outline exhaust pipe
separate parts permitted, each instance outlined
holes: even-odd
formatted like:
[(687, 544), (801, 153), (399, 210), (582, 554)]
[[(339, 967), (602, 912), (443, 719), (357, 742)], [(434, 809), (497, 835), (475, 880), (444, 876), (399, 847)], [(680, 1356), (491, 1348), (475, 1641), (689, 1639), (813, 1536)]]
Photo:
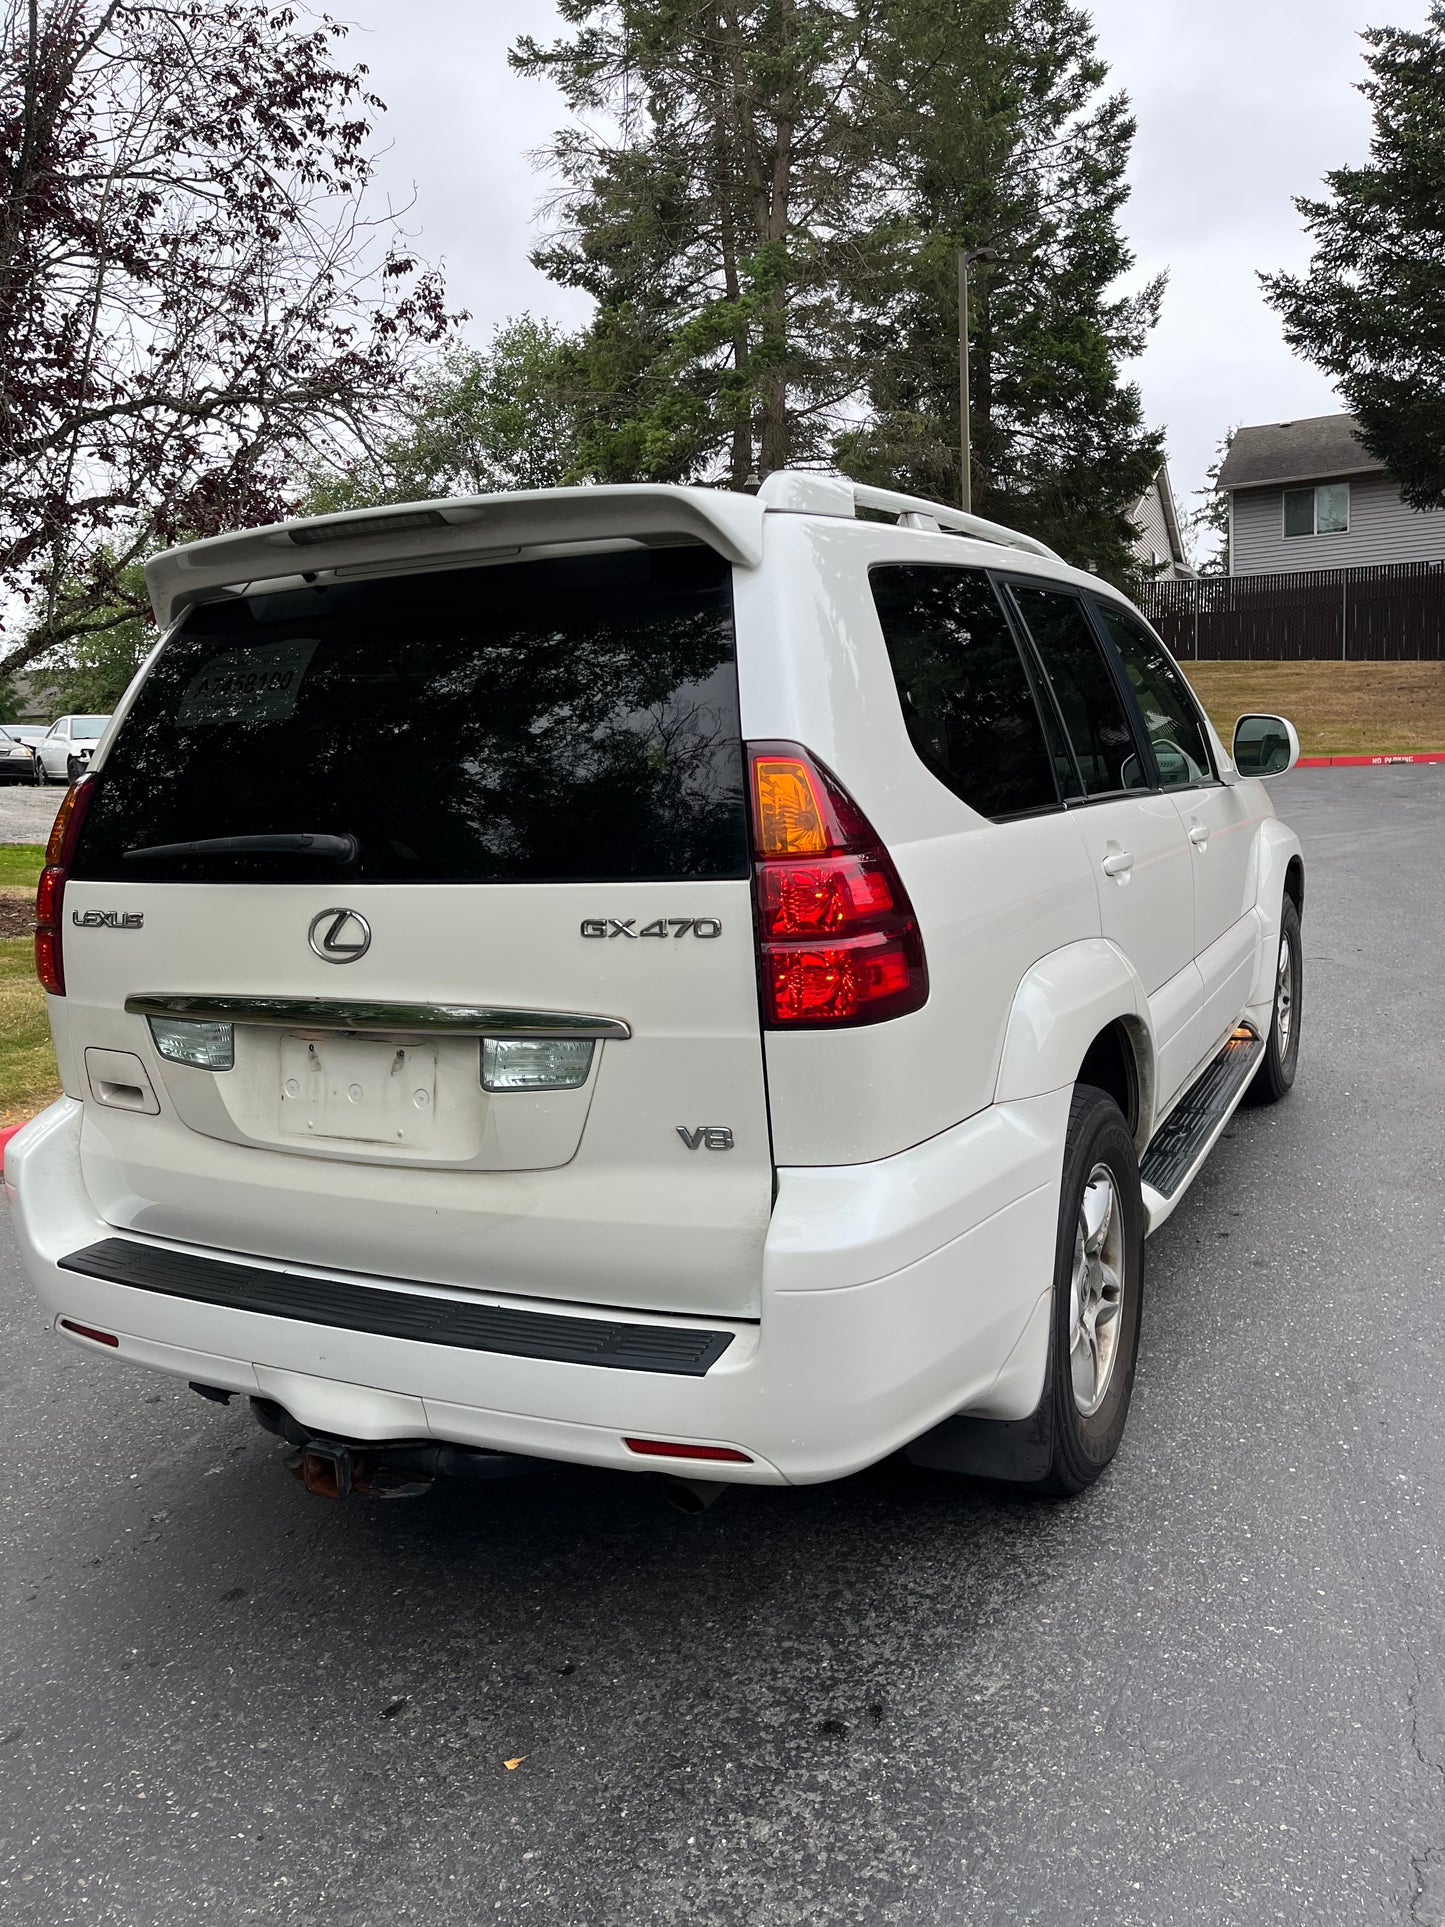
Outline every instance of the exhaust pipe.
[(676, 1510), (688, 1516), (699, 1516), (714, 1505), (727, 1488), (726, 1482), (671, 1478), (662, 1481), (662, 1491), (665, 1501)]

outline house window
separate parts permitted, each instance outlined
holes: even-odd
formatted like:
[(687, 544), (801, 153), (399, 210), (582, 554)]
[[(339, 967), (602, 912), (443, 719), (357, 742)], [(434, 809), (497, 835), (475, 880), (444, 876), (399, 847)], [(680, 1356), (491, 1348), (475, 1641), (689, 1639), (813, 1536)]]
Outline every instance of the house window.
[(1285, 490), (1284, 495), (1284, 533), (1286, 537), (1321, 535), (1347, 532), (1349, 527), (1350, 485), (1345, 482), (1305, 488)]

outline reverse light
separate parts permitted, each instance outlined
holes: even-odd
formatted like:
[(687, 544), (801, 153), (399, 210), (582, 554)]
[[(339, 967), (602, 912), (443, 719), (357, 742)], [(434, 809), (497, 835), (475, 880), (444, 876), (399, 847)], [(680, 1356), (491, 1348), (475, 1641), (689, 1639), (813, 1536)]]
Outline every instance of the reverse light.
[(234, 1066), (234, 1026), (227, 1022), (150, 1016), (148, 1022), (153, 1042), (159, 1055), (168, 1061), (216, 1072), (230, 1071)]
[(885, 1020), (919, 1008), (929, 995), (926, 961), (916, 918), (899, 876), (875, 831), (836, 778), (797, 744), (763, 744), (750, 746), (760, 978), (764, 1020), (771, 1028), (856, 1026)]
[(66, 791), (54, 820), (37, 889), (35, 944), (36, 973), (42, 986), (51, 995), (64, 996), (65, 988), (61, 935), (64, 888), (88, 808), (99, 779), (88, 773)]
[(502, 1039), (489, 1037), (482, 1040), (481, 1083), (488, 1092), (565, 1090), (578, 1088), (585, 1084), (590, 1070), (594, 1045), (591, 1040), (553, 1039)]

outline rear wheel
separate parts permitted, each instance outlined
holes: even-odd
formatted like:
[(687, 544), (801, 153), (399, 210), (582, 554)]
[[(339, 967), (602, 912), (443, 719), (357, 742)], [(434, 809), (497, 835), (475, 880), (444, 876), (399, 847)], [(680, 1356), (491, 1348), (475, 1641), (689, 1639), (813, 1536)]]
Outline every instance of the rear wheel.
[(1142, 1305), (1144, 1221), (1135, 1144), (1123, 1115), (1110, 1095), (1082, 1084), (1073, 1096), (1064, 1158), (1054, 1284), (1053, 1323), (1044, 1398), (1052, 1403), (1052, 1458), (1041, 1489), (1058, 1494), (1076, 1494), (1097, 1479), (1115, 1455), (1123, 1435), (1132, 1393)]
[(1282, 901), (1280, 940), (1277, 961), (1274, 1005), (1264, 1059), (1248, 1089), (1248, 1101), (1257, 1104), (1275, 1103), (1288, 1094), (1296, 1078), (1302, 1011), (1302, 943), (1299, 913), (1293, 899), (1287, 896)]

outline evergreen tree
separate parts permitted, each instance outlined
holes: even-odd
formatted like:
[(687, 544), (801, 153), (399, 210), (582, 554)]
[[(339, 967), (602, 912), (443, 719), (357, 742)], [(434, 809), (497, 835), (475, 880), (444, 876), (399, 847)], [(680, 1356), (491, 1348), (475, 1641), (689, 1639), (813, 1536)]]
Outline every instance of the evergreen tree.
[(1359, 87), (1374, 112), (1374, 130), (1367, 164), (1333, 171), (1326, 177), (1329, 199), (1297, 201), (1315, 246), (1307, 276), (1262, 276), (1267, 298), (1280, 314), (1289, 346), (1330, 374), (1360, 425), (1365, 443), (1399, 484), (1405, 501), (1419, 510), (1445, 507), (1445, 2), (1433, 0), (1424, 30), (1383, 27), (1365, 32), (1370, 78)]
[(1131, 296), (1112, 292), (1132, 261), (1116, 225), (1134, 127), (1121, 96), (1099, 97), (1105, 76), (1084, 11), (1069, 0), (560, 0), (572, 36), (546, 48), (524, 39), (512, 58), (522, 72), (552, 78), (578, 118), (551, 150), (566, 186), (557, 206), (562, 228), (533, 258), (550, 277), (593, 294), (599, 310), (578, 348), (595, 412), (580, 428), (579, 467), (601, 479), (716, 479), (741, 487), (753, 471), (837, 461), (868, 479), (958, 499), (957, 248), (987, 245), (1001, 258), (977, 271), (973, 323), (974, 502), (1121, 580), (1129, 570), (1129, 514), (1160, 462), (1160, 438), (1144, 431), (1137, 391), (1120, 379), (1120, 363), (1139, 352), (1159, 309), (1159, 283)]
[(898, 172), (895, 201), (871, 245), (895, 291), (880, 305), (869, 346), (869, 421), (840, 450), (849, 471), (954, 501), (960, 499), (957, 253), (983, 247), (997, 257), (976, 262), (970, 274), (971, 493), (974, 510), (1030, 532), (1118, 582), (1137, 570), (1129, 511), (1147, 489), (1162, 458), (1162, 436), (1145, 430), (1138, 389), (1121, 379), (1120, 364), (1141, 352), (1161, 305), (1162, 280), (1130, 295), (1115, 291), (1133, 261), (1118, 225), (1135, 126), (1122, 94), (1100, 95), (1107, 73), (1086, 14), (1069, 0), (890, 0), (871, 58), (878, 130)]
[(583, 437), (583, 462), (599, 479), (720, 479), (740, 488), (751, 472), (822, 459), (857, 383), (854, 299), (860, 214), (880, 170), (860, 91), (872, 0), (560, 0), (559, 13), (574, 33), (548, 47), (523, 38), (512, 57), (520, 72), (552, 79), (577, 118), (555, 141), (550, 158), (566, 185), (557, 207), (563, 226), (533, 257), (550, 278), (594, 295), (599, 311), (584, 345), (585, 373), (599, 406)]
[(1198, 572), (1202, 575), (1227, 575), (1230, 569), (1230, 505), (1228, 492), (1219, 488), (1219, 477), (1238, 430), (1236, 426), (1229, 429), (1218, 445), (1214, 458), (1206, 472), (1205, 486), (1196, 492), (1201, 504), (1188, 519), (1196, 538), (1204, 546)]

